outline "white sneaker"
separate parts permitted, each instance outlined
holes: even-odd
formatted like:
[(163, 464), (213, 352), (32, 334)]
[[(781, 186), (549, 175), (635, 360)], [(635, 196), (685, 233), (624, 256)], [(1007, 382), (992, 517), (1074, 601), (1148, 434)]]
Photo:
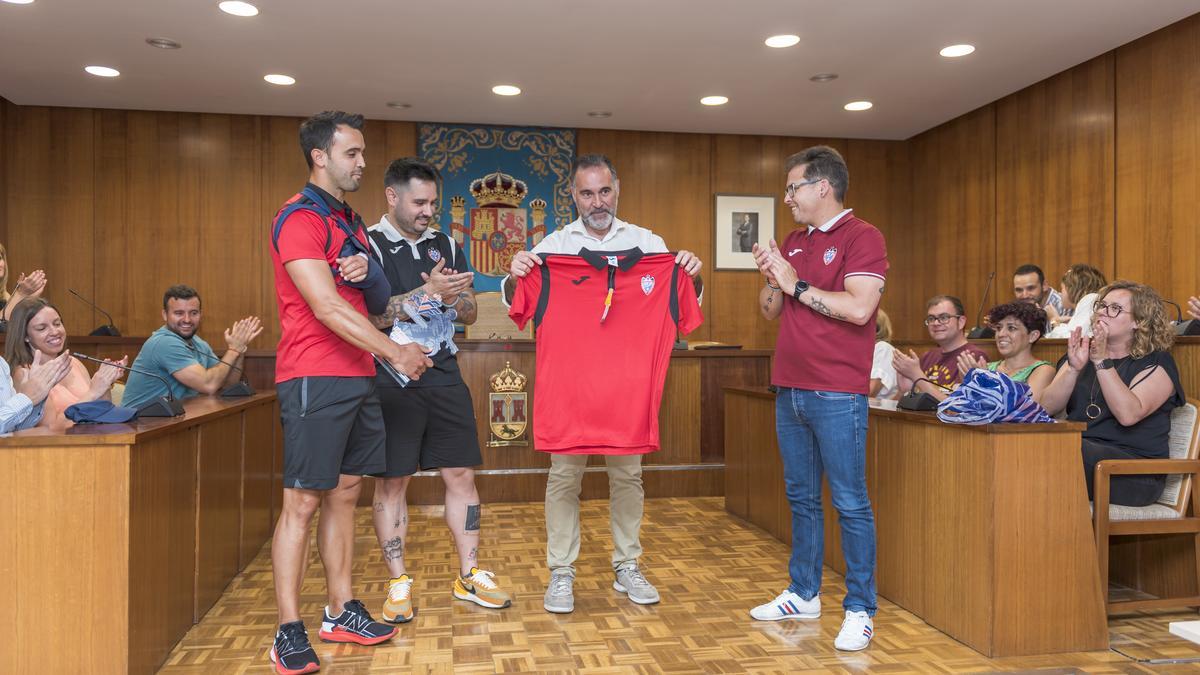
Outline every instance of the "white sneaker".
[(809, 600), (804, 600), (797, 593), (786, 590), (771, 601), (753, 608), (750, 612), (751, 617), (757, 620), (768, 621), (775, 621), (785, 619), (811, 619), (820, 617), (820, 601), (818, 595)]
[(865, 612), (855, 612), (847, 610), (842, 626), (834, 644), (838, 650), (847, 651), (857, 651), (867, 648), (873, 636), (873, 619)]

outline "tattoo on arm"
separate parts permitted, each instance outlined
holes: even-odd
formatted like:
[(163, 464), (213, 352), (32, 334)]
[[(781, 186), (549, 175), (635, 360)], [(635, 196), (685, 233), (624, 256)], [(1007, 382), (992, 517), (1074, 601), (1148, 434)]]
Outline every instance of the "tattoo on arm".
[(382, 548), (385, 561), (399, 560), (403, 558), (403, 541), (401, 537), (397, 536), (389, 540), (383, 544)]
[(480, 530), (481, 516), (481, 504), (467, 505), (467, 510), (465, 528), (465, 532), (477, 532)]
[(886, 286), (887, 285), (881, 285), (878, 290), (879, 294), (883, 295), (885, 290)]
[(371, 315), (370, 319), (375, 326), (382, 329), (391, 327), (395, 319), (408, 320), (408, 316), (404, 311), (403, 306), (405, 301), (414, 296), (425, 293), (422, 286), (412, 291), (403, 294), (391, 296), (384, 313), (379, 315)]
[(845, 316), (835, 312), (818, 298), (813, 297), (810, 303), (810, 307), (815, 311), (821, 314), (832, 318), (845, 320)]

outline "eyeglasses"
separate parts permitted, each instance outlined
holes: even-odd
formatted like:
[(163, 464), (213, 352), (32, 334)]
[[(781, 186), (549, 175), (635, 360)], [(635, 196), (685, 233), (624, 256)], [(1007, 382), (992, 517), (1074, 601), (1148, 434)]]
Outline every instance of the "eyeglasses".
[(1111, 318), (1117, 318), (1122, 312), (1127, 310), (1121, 306), (1116, 304), (1110, 304), (1103, 301), (1096, 301), (1093, 306), (1093, 312), (1096, 314), (1102, 314)]
[(929, 315), (924, 320), (924, 324), (927, 326), (937, 323), (938, 324), (944, 324), (948, 323), (953, 319), (958, 318), (963, 315), (957, 315), (941, 314), (939, 315)]
[(817, 178), (815, 179), (807, 180), (795, 183), (787, 184), (785, 187), (785, 194), (789, 197), (793, 197), (796, 191), (801, 187), (817, 183), (825, 178)]

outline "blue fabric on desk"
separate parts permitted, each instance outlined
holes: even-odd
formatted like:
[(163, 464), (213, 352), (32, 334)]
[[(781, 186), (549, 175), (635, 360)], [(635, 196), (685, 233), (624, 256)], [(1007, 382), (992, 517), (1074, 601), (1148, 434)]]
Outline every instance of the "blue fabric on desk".
[(1047, 423), (1056, 421), (1033, 398), (1027, 384), (1014, 381), (1005, 374), (975, 367), (967, 373), (961, 385), (939, 404), (937, 415), (940, 420), (946, 423), (976, 425), (1005, 422), (1016, 423)]
[(138, 413), (136, 409), (127, 407), (117, 406), (110, 401), (101, 400), (73, 404), (64, 411), (65, 416), (78, 424), (91, 423), (121, 423), (130, 421), (136, 418)]

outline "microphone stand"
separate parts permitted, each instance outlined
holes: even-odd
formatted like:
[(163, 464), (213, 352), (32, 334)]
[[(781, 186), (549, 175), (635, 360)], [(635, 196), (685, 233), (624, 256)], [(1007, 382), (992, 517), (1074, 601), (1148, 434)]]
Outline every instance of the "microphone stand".
[(993, 329), (989, 326), (982, 326), (982, 315), (987, 302), (987, 298), (996, 273), (993, 270), (989, 275), (983, 296), (977, 315), (976, 325), (968, 334), (968, 339), (984, 339), (993, 338), (995, 334)]
[(1176, 308), (1177, 312), (1177, 319), (1173, 324), (1177, 336), (1189, 336), (1200, 335), (1200, 321), (1193, 319), (1184, 320), (1182, 310), (1179, 304), (1164, 298), (1163, 301), (1170, 304)]
[(68, 288), (69, 293), (101, 313), (107, 318), (108, 323), (97, 328), (88, 334), (91, 336), (120, 336), (120, 332), (115, 326), (111, 315), (91, 301), (87, 299), (72, 289)]
[(138, 417), (176, 417), (184, 414), (182, 402), (174, 398), (170, 391), (170, 384), (165, 378), (152, 372), (103, 360), (76, 352), (71, 352), (74, 357), (104, 365), (110, 365), (126, 371), (133, 372), (158, 379), (166, 386), (166, 395), (150, 401), (138, 408)]

